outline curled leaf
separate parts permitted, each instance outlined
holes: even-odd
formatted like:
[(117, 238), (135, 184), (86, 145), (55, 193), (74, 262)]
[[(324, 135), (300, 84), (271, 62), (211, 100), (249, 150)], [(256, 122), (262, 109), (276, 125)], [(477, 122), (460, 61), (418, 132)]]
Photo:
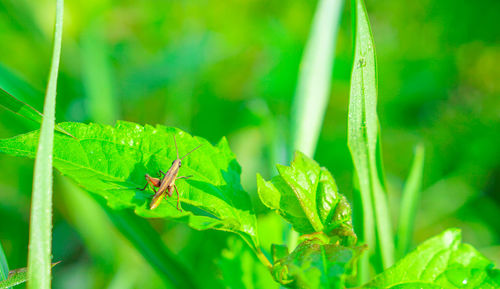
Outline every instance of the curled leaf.
[(346, 198), (340, 193), (332, 176), (326, 168), (320, 167), (317, 163), (300, 152), (296, 152), (290, 167), (278, 165), (279, 175), (274, 177), (269, 181), (265, 181), (261, 176), (257, 175), (258, 192), (261, 200), (267, 207), (276, 211), (291, 224), (296, 231), (302, 234), (310, 234), (316, 232), (323, 232), (330, 236), (337, 236), (339, 241), (346, 245), (353, 245), (356, 241), (356, 237), (353, 231), (350, 206)]
[(500, 270), (494, 269), (494, 264), (482, 255), (470, 245), (461, 243), (461, 232), (457, 229), (450, 229), (430, 239), (421, 244), (413, 251), (390, 268), (378, 275), (371, 281), (361, 288), (444, 288), (448, 289), (461, 288), (478, 288), (487, 289), (500, 288)]

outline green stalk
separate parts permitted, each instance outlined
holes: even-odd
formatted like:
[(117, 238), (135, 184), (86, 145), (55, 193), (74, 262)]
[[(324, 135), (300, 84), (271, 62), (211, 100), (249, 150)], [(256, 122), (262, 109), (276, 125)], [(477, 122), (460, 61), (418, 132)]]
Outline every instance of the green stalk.
[(421, 193), (422, 180), (424, 164), (424, 146), (420, 143), (415, 150), (415, 154), (411, 169), (403, 191), (401, 205), (397, 237), (397, 257), (401, 258), (407, 253), (411, 243), (413, 232), (415, 216)]
[(39, 143), (35, 160), (33, 187), (30, 224), (28, 260), (28, 288), (39, 289), (47, 289), (51, 288), (51, 253), (52, 231), (52, 188), (53, 183), (52, 159), (55, 121), (55, 106), (58, 70), (61, 50), (61, 46), (63, 15), (63, 9), (64, 5), (63, 0), (57, 0), (55, 31), (53, 52), (48, 84), (45, 97), (44, 112), (44, 117), (41, 126)]

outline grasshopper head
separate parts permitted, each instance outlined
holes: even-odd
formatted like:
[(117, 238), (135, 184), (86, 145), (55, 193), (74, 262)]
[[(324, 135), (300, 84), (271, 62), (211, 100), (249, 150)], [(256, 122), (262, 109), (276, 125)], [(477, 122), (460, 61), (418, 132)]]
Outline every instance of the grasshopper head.
[(182, 164), (181, 159), (177, 159), (172, 162), (172, 167), (178, 167), (180, 168)]

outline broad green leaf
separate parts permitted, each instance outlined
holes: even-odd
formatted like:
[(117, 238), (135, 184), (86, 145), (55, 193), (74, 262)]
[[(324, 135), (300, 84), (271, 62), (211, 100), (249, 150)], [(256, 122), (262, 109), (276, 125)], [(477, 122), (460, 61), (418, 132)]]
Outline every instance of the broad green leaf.
[(398, 228), (397, 241), (398, 257), (400, 258), (406, 254), (410, 246), (413, 234), (413, 227), (418, 204), (420, 199), (424, 162), (424, 146), (421, 144), (416, 147), (414, 160), (406, 183), (403, 192), (402, 196)]
[(227, 248), (223, 250), (217, 263), (221, 271), (222, 280), (226, 288), (239, 289), (279, 288), (279, 284), (274, 281), (268, 270), (257, 258), (248, 247), (240, 239), (234, 238), (229, 238)]
[(304, 241), (300, 243), (292, 253), (276, 261), (273, 267), (272, 272), (276, 281), (290, 288), (312, 289), (327, 288), (345, 288), (346, 279), (349, 278), (355, 268), (354, 263), (364, 247), (351, 248), (332, 243), (325, 234), (322, 238), (318, 238), (322, 233), (307, 236)]
[(492, 288), (500, 288), (500, 270), (494, 268), (494, 264), (482, 255), (470, 245), (461, 243), (461, 232), (457, 229), (450, 229), (426, 241), (405, 257), (390, 268), (377, 276), (361, 288), (420, 288), (424, 289), (433, 288), (442, 288), (446, 289), (459, 288), (480, 288), (485, 289)]
[[(368, 17), (362, 0), (353, 0), (352, 5), (354, 12), (355, 48), (352, 72), (348, 124), (348, 145), (351, 153), (359, 184), (363, 214), (363, 225), (361, 239), (372, 251), (377, 243), (377, 256), (385, 268), (393, 264), (394, 258), (394, 246), (386, 194), (384, 186), (381, 158), (379, 125), (376, 108), (377, 104), (377, 73), (374, 43)], [(366, 269), (366, 258), (364, 268)], [(365, 271), (364, 278), (367, 276)]]
[[(59, 124), (77, 138), (55, 135), (54, 165), (61, 173), (73, 179), (86, 190), (104, 197), (110, 207), (116, 209), (133, 208), (137, 215), (149, 218), (174, 218), (187, 223), (197, 230), (214, 229), (236, 232), (252, 245), (258, 244), (257, 238), (256, 219), (248, 194), (242, 189), (240, 182), (241, 169), (224, 138), (214, 147), (206, 140), (199, 137), (193, 137), (187, 133), (176, 128), (161, 126), (153, 127), (148, 125), (142, 126), (127, 122), (118, 122), (115, 127), (96, 124), (66, 123)], [(188, 179), (180, 179), (176, 181), (180, 196), (183, 212), (176, 210), (176, 194), (161, 203), (158, 208), (150, 211), (149, 206), (153, 193), (150, 189), (144, 191), (136, 190), (145, 186), (144, 174), (156, 176), (159, 170), (167, 171), (177, 155), (173, 140), (174, 134), (177, 141), (179, 153), (182, 156), (200, 144), (204, 145), (183, 160), (179, 176), (193, 176)], [(38, 137), (38, 131), (0, 141), (0, 151), (17, 156), (33, 157)]]
[(53, 184), (53, 156), (57, 83), (61, 50), (62, 31), (63, 27), (64, 0), (56, 0), (56, 16), (54, 34), (54, 41), (53, 50), (48, 82), (45, 96), (44, 115), (40, 130), (40, 135), (36, 137), (37, 144), (32, 147), (35, 160), (30, 216), (29, 242), (28, 257), (28, 281), (27, 288), (46, 289), (51, 288), (52, 231), (52, 206)]
[(352, 230), (351, 209), (345, 197), (339, 193), (335, 181), (327, 169), (320, 167), (317, 163), (300, 152), (296, 152), (290, 167), (278, 165), (279, 175), (274, 177), (269, 181), (265, 181), (261, 176), (257, 174), (258, 193), (262, 202), (271, 209), (276, 211), (291, 224), (296, 231), (302, 234), (308, 234), (316, 232), (324, 232), (330, 236), (337, 235), (343, 240), (350, 244), (354, 243), (356, 238)]
[(0, 281), (7, 279), (9, 271), (8, 263), (4, 252), (1, 243), (0, 244)]

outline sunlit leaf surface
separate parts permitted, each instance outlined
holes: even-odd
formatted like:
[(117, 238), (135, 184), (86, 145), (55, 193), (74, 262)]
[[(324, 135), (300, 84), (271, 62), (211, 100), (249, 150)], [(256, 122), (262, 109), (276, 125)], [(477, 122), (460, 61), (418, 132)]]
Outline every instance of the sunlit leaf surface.
[[(211, 228), (236, 232), (247, 240), (256, 243), (256, 220), (248, 194), (242, 188), (240, 182), (241, 169), (224, 138), (214, 147), (206, 139), (194, 137), (179, 129), (162, 126), (142, 126), (127, 122), (118, 122), (115, 127), (94, 124), (64, 123), (59, 125), (77, 138), (56, 134), (54, 146), (54, 166), (63, 174), (71, 178), (88, 191), (99, 195), (106, 199), (109, 206), (114, 209), (131, 208), (141, 217), (175, 218), (189, 223), (191, 227), (201, 230)], [(183, 212), (176, 210), (176, 194), (161, 203), (158, 208), (150, 211), (149, 206), (153, 193), (150, 189), (143, 191), (136, 189), (145, 185), (144, 175), (157, 176), (159, 170), (166, 172), (177, 155), (173, 139), (174, 134), (176, 138), (180, 157), (200, 144), (204, 145), (183, 160), (179, 176), (193, 176), (188, 179), (181, 179), (176, 182), (180, 195)], [(36, 131), (9, 139), (0, 140), (0, 151), (11, 155), (33, 157), (35, 152), (39, 132)]]
[(377, 276), (362, 288), (421, 288), (425, 289), (434, 288), (474, 288), (491, 289), (500, 287), (500, 270), (493, 269), (494, 265), (470, 245), (461, 243), (461, 234), (459, 230), (455, 229), (450, 229), (430, 239), (423, 243), (400, 261), (390, 268)]

